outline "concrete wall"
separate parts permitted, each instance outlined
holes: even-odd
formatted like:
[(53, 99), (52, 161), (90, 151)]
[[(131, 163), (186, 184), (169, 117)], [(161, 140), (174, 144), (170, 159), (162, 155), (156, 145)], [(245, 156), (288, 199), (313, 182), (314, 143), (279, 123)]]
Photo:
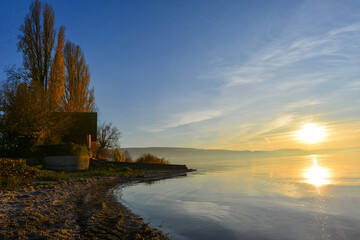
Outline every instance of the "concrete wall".
[(72, 171), (87, 170), (89, 167), (89, 157), (87, 156), (81, 155), (79, 156), (75, 155), (72, 155), (68, 156), (51, 156), (43, 157), (42, 162), (45, 168), (53, 170)]
[(156, 164), (138, 163), (118, 162), (111, 161), (95, 160), (91, 160), (92, 162), (91, 164), (93, 168), (101, 167), (105, 165), (112, 164), (116, 166), (117, 167), (121, 168), (125, 167), (143, 169), (152, 169), (157, 170), (155, 169), (164, 170), (188, 170), (187, 166), (185, 165), (165, 164)]

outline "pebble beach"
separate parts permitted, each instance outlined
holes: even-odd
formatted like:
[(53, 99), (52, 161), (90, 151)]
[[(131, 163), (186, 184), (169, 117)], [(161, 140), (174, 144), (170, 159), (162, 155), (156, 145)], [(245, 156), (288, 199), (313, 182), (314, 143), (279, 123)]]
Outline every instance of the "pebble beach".
[(187, 171), (183, 170), (179, 171), (175, 171), (156, 173), (150, 172), (138, 177), (95, 177), (57, 182), (38, 182), (34, 185), (15, 190), (6, 190), (0, 191), (0, 239), (170, 239), (158, 230), (152, 228), (139, 217), (130, 212), (129, 210), (115, 199), (113, 192), (118, 186), (136, 182), (140, 182), (151, 181), (185, 175)]

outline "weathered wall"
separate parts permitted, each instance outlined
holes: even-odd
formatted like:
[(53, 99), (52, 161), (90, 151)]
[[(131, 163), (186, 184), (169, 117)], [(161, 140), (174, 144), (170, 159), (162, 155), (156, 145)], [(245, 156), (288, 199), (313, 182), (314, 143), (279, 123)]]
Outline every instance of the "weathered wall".
[(53, 156), (43, 157), (42, 162), (45, 168), (53, 170), (72, 171), (87, 170), (89, 167), (89, 157), (84, 155), (76, 156), (78, 155), (71, 155), (69, 156)]

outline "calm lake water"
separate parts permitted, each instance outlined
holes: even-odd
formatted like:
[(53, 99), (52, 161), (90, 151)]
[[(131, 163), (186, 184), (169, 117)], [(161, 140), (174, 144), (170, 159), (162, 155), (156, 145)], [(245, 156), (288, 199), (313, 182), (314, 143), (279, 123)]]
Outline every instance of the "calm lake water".
[(151, 184), (141, 183), (117, 189), (115, 193), (118, 199), (152, 226), (168, 234), (173, 239), (360, 239), (360, 154), (355, 152), (350, 154), (324, 155), (312, 155), (289, 157), (255, 158), (249, 159), (245, 158), (218, 160), (179, 158), (172, 162), (186, 163), (190, 168), (198, 168), (197, 172), (191, 173), (186, 177), (158, 181)]

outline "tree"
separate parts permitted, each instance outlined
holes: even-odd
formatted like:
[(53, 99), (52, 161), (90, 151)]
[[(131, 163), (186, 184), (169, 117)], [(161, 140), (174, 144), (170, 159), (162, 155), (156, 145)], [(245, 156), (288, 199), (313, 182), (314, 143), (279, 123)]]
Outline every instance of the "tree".
[(8, 81), (2, 83), (0, 89), (0, 117), (1, 121), (0, 126), (0, 143), (1, 141), (0, 151), (3, 155), (14, 156), (19, 156), (26, 157), (33, 150), (35, 146), (43, 144), (55, 144), (59, 143), (68, 123), (68, 118), (60, 118), (45, 109), (42, 102), (43, 99), (38, 97), (39, 88), (37, 84), (34, 85), (24, 79), (21, 71), (14, 68), (6, 69), (8, 77)]
[(97, 133), (97, 148), (95, 154), (95, 158), (99, 158), (102, 152), (108, 150), (112, 149), (119, 148), (119, 142), (118, 142), (121, 135), (119, 131), (116, 127), (112, 127), (111, 123), (107, 124), (104, 122), (98, 126)]
[(89, 89), (90, 75), (88, 66), (84, 57), (84, 55), (80, 47), (69, 41), (67, 41), (64, 50), (64, 58), (66, 73), (65, 88), (65, 92), (62, 101), (63, 109), (68, 112), (90, 112), (95, 110), (94, 97), (94, 89)]
[(1, 134), (3, 145), (1, 146), (3, 153), (7, 152), (10, 155), (18, 154), (23, 156), (28, 154), (31, 149), (34, 145), (43, 143), (45, 139), (49, 134), (49, 127), (50, 121), (48, 121), (46, 113), (42, 107), (41, 98), (38, 98), (38, 89), (33, 85), (28, 82), (21, 79), (21, 72), (18, 72), (13, 68), (7, 70), (8, 77), (11, 81), (4, 82), (1, 86), (0, 100), (1, 124)]
[(64, 49), (65, 37), (65, 29), (62, 25), (59, 30), (57, 44), (54, 51), (56, 32), (54, 25), (55, 23), (55, 14), (51, 6), (45, 4), (43, 8), (40, 0), (35, 0), (30, 7), (30, 13), (26, 15), (24, 23), (20, 28), (21, 34), (19, 36), (18, 51), (23, 54), (23, 65), (29, 79), (31, 79), (33, 85), (38, 85), (41, 90), (38, 94), (39, 97), (46, 99), (41, 102), (51, 111), (59, 110), (59, 100), (62, 99), (62, 110), (69, 112), (90, 112), (95, 110), (94, 95), (94, 89), (89, 89), (90, 75), (88, 67), (82, 51), (80, 47), (69, 41), (67, 41)]
[[(53, 60), (52, 53), (54, 49), (56, 35), (56, 31), (54, 27), (55, 19), (55, 15), (53, 9), (46, 3), (43, 7), (39, 0), (35, 0), (30, 7), (30, 13), (25, 16), (24, 22), (20, 27), (20, 32), (18, 46), (18, 51), (22, 53), (23, 61), (23, 68), (18, 68), (12, 67), (5, 70), (7, 74), (7, 80), (1, 84), (1, 90), (0, 111), (2, 121), (0, 132), (2, 145), (1, 150), (6, 152), (13, 156), (27, 156), (35, 146), (40, 144), (58, 142), (60, 138), (55, 130), (60, 128), (61, 122), (54, 123), (53, 118), (49, 113), (49, 103), (47, 95), (52, 68), (52, 62), (58, 62), (53, 65), (61, 67), (61, 59), (58, 61)], [(61, 42), (64, 36), (64, 30), (60, 30), (58, 44), (58, 48), (61, 49)]]
[[(22, 34), (18, 36), (19, 40), (18, 47), (18, 51), (23, 53), (23, 64), (24, 68), (27, 72), (28, 76), (33, 81), (41, 85), (44, 92), (47, 91), (51, 62), (53, 47), (54, 49), (55, 38), (56, 32), (54, 27), (55, 21), (55, 15), (53, 9), (46, 3), (43, 9), (40, 0), (35, 0), (30, 7), (30, 13), (26, 15), (24, 23), (20, 28)], [(42, 14), (42, 20), (40, 19)]]
[(64, 59), (63, 53), (65, 38), (65, 27), (60, 27), (57, 44), (54, 56), (51, 67), (49, 82), (49, 90), (48, 94), (49, 108), (50, 111), (54, 111), (59, 110), (59, 102), (64, 93), (65, 76)]
[[(4, 154), (4, 150), (20, 156), (26, 156), (34, 146), (42, 144), (56, 144), (61, 142), (61, 138), (68, 123), (67, 119), (60, 119), (54, 112), (67, 110), (63, 103), (71, 105), (68, 111), (79, 111), (83, 112), (95, 110), (94, 96), (94, 89), (89, 90), (90, 74), (83, 53), (79, 47), (68, 41), (68, 48), (64, 50), (65, 38), (65, 28), (61, 26), (57, 34), (55, 27), (55, 14), (51, 6), (47, 4), (41, 4), (40, 0), (36, 0), (31, 4), (29, 13), (25, 17), (24, 23), (20, 27), (18, 50), (23, 56), (23, 68), (6, 68), (7, 80), (0, 84), (0, 154)], [(70, 102), (64, 101), (66, 92), (74, 93)]]
[(121, 152), (120, 151), (117, 147), (114, 152), (114, 161), (117, 162), (125, 162), (125, 157), (123, 153)]

